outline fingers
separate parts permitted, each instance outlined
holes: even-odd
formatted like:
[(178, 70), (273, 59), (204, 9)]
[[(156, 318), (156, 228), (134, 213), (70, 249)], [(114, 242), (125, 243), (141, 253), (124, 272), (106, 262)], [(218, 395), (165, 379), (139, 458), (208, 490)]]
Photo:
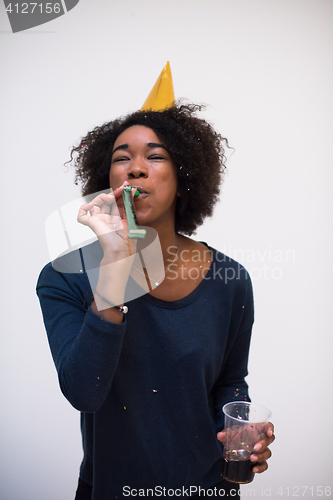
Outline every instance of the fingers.
[(267, 461), (272, 455), (272, 451), (267, 447), (272, 443), (273, 443), (275, 439), (274, 430), (274, 426), (270, 421), (266, 428), (266, 434), (265, 438), (258, 442), (254, 447), (255, 453), (250, 456), (250, 461), (254, 462), (258, 462), (253, 469), (253, 472), (257, 473), (261, 473), (265, 471), (268, 467)]
[(273, 442), (275, 440), (274, 431), (274, 425), (270, 422), (267, 424), (266, 433), (268, 437), (272, 437), (274, 439), (270, 442)]
[(272, 455), (271, 449), (267, 448), (261, 453), (259, 453), (251, 454), (250, 459), (250, 461), (255, 462), (262, 462), (269, 459)]
[(123, 229), (123, 224), (118, 211), (113, 211), (113, 215), (110, 214), (110, 207), (113, 206), (117, 207), (115, 202), (116, 200), (114, 193), (101, 193), (90, 202), (85, 204), (80, 207), (77, 218), (78, 222), (89, 227), (95, 233), (98, 238), (109, 233)]
[(226, 438), (226, 432), (224, 431), (219, 432), (217, 434), (217, 438), (220, 442), (224, 443)]
[(275, 439), (274, 430), (274, 426), (273, 424), (269, 422), (266, 427), (266, 434), (264, 438), (257, 443), (254, 447), (254, 451), (257, 452), (263, 450), (265, 450), (269, 445), (273, 443)]
[(223, 429), (221, 432), (217, 433), (217, 439), (223, 443), (226, 441), (227, 437), (231, 437), (233, 435), (238, 432), (238, 426), (234, 426), (234, 428), (233, 429), (227, 428), (228, 429)]
[[(96, 197), (90, 202), (81, 206), (78, 214), (77, 221), (85, 225), (90, 225), (89, 221), (91, 217), (100, 214), (110, 214), (110, 207), (113, 203), (114, 205), (115, 197), (113, 193), (102, 193)], [(87, 213), (90, 212), (90, 215)]]
[(110, 214), (110, 208), (111, 206), (111, 215), (119, 216), (119, 211), (117, 210), (117, 206), (114, 202), (121, 198), (122, 193), (124, 185), (129, 185), (126, 180), (122, 185), (109, 193), (102, 193), (97, 196), (90, 202), (81, 206), (79, 212), (78, 217), (78, 221), (86, 225), (89, 218), (88, 212), (90, 212), (90, 217), (98, 214)]
[(268, 465), (266, 461), (262, 462), (258, 462), (252, 470), (255, 473), (259, 473), (259, 474), (267, 470), (268, 469)]
[[(129, 185), (128, 181), (125, 181), (121, 186), (110, 193), (101, 193), (95, 197), (92, 201), (81, 206), (79, 210), (77, 218), (78, 222), (91, 228), (98, 237), (100, 237), (114, 231), (119, 231), (127, 227), (126, 215), (123, 204), (122, 193), (125, 185)], [(136, 188), (132, 188), (132, 195), (134, 195)]]
[(238, 434), (239, 436), (242, 429), (239, 426), (235, 425), (231, 428), (223, 429), (221, 432), (217, 433), (217, 439), (223, 443), (225, 442), (227, 438), (232, 439), (234, 439)]

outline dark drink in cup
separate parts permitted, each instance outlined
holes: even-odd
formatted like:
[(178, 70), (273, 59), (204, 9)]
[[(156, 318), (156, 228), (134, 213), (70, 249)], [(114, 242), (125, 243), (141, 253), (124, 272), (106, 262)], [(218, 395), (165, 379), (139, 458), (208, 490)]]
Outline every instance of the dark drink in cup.
[(233, 401), (223, 406), (225, 440), (223, 444), (224, 450), (221, 475), (227, 480), (231, 482), (243, 484), (251, 482), (254, 478), (253, 467), (257, 464), (250, 461), (250, 457), (254, 450), (255, 444), (264, 438), (266, 431), (266, 425), (272, 412), (263, 407), (249, 402), (241, 401)]
[(242, 450), (237, 450), (233, 451), (229, 451), (224, 454), (222, 465), (222, 470), (221, 474), (223, 478), (231, 482), (242, 484), (250, 483), (254, 478), (254, 474), (252, 470), (256, 463), (249, 460), (250, 455), (251, 453), (244, 451), (242, 454)]

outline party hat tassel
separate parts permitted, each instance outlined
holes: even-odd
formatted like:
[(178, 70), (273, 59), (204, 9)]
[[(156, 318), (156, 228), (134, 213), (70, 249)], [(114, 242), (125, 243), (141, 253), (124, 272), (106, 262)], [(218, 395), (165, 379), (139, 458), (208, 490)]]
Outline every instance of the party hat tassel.
[(150, 93), (143, 105), (141, 109), (143, 111), (162, 111), (174, 105), (175, 99), (171, 71), (169, 62), (167, 62)]

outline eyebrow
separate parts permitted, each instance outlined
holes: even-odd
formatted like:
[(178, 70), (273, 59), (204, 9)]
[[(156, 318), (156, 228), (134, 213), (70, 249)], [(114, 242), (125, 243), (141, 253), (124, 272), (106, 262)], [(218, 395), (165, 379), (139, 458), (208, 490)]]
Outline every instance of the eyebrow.
[(148, 145), (147, 143), (148, 147), (153, 148), (162, 148), (166, 150), (167, 152), (167, 148), (163, 145), (158, 143), (148, 143)]
[(128, 149), (129, 145), (128, 144), (124, 144), (122, 145), (121, 145), (117, 147), (113, 150), (112, 154), (112, 156), (114, 152), (120, 149)]
[[(167, 148), (163, 145), (158, 143), (154, 143), (150, 142), (151, 143), (147, 143), (147, 146), (151, 148), (162, 148), (166, 150), (167, 152)], [(120, 149), (128, 149), (129, 147), (129, 145), (128, 144), (124, 144), (119, 146), (114, 149), (111, 156), (113, 155), (113, 153)]]

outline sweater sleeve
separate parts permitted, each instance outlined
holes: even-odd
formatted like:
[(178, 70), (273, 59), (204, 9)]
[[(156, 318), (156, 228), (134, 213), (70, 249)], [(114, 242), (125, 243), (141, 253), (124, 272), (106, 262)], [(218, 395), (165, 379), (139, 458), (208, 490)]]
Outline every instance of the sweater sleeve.
[(248, 374), (248, 361), (252, 329), (254, 318), (253, 293), (251, 281), (248, 274), (246, 272), (245, 289), (245, 298), (236, 299), (233, 313), (234, 321), (231, 322), (229, 336), (226, 353), (219, 379), (214, 387), (213, 393), (216, 415), (217, 431), (221, 431), (224, 426), (224, 418), (222, 408), (226, 403), (237, 400), (250, 401), (248, 390), (248, 386), (245, 379)]
[(49, 263), (42, 271), (37, 282), (37, 294), (39, 298), (46, 330), (53, 358), (58, 374), (60, 387), (64, 395), (75, 408), (83, 412), (95, 412), (102, 406), (110, 390), (122, 347), (123, 339), (126, 328), (126, 320), (120, 324), (111, 323), (101, 318), (85, 306), (85, 299), (88, 294), (92, 297), (88, 280), (85, 274), (68, 274), (56, 272)]

